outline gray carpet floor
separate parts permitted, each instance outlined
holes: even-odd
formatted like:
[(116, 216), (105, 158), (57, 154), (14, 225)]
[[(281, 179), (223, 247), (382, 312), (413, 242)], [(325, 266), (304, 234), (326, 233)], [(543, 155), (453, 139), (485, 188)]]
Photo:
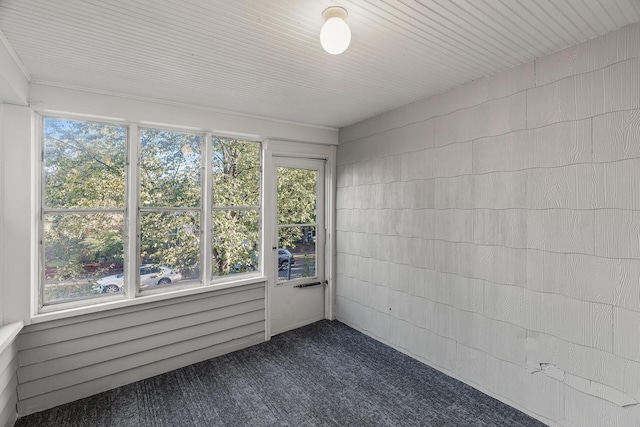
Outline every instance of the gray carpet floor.
[(19, 419), (16, 426), (235, 426), (518, 426), (544, 426), (540, 422), (369, 337), (339, 322), (323, 321), (274, 337), (271, 341), (135, 383)]

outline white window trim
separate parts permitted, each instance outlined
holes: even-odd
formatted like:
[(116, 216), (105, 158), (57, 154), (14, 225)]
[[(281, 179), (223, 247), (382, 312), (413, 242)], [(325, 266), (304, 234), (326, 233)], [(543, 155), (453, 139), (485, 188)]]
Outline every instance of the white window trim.
[[(211, 165), (207, 163), (209, 158), (207, 153), (211, 153), (211, 134), (182, 128), (171, 128), (164, 126), (153, 126), (133, 124), (136, 128), (135, 141), (135, 148), (129, 151), (131, 158), (136, 159), (136, 164), (132, 167), (136, 182), (135, 186), (136, 190), (132, 196), (133, 202), (130, 206), (136, 206), (135, 221), (131, 221), (136, 225), (135, 234), (129, 234), (135, 236), (134, 243), (129, 243), (133, 247), (135, 256), (129, 259), (135, 259), (135, 263), (130, 261), (132, 271), (127, 270), (128, 285), (127, 292), (128, 299), (135, 299), (151, 295), (170, 292), (176, 290), (207, 286), (212, 283), (206, 279), (206, 261), (203, 257), (205, 253), (204, 244), (207, 238), (211, 241), (211, 228), (206, 228), (205, 219), (210, 215), (206, 214), (212, 188), (211, 179)], [(145, 290), (143, 295), (140, 291), (140, 276), (139, 271), (141, 266), (139, 257), (141, 230), (140, 225), (141, 213), (148, 212), (198, 212), (200, 216), (200, 247), (201, 275), (200, 280), (189, 285), (184, 284), (172, 285), (162, 289), (153, 289)], [(200, 207), (142, 207), (139, 199), (141, 187), (140, 175), (141, 157), (142, 153), (140, 143), (142, 130), (156, 130), (201, 136), (200, 153), (201, 157), (200, 174)], [(129, 232), (133, 231), (131, 225)], [(134, 217), (128, 217), (130, 221)]]
[[(127, 307), (148, 304), (161, 301), (194, 295), (210, 293), (225, 289), (256, 284), (266, 284), (267, 278), (260, 274), (255, 273), (255, 276), (247, 277), (232, 281), (226, 281), (222, 283), (213, 283), (209, 285), (176, 290), (152, 295), (146, 295), (131, 299), (120, 299), (113, 301), (96, 300), (96, 304), (85, 304), (81, 306), (71, 307), (49, 312), (43, 312), (33, 315), (31, 319), (31, 324), (34, 324), (84, 315)], [(81, 300), (84, 302), (92, 300)]]

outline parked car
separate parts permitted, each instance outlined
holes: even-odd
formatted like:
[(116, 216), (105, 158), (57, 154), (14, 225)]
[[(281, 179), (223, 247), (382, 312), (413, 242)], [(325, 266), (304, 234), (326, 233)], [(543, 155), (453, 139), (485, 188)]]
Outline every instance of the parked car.
[[(180, 271), (163, 266), (152, 264), (145, 264), (140, 267), (140, 288), (152, 286), (169, 284), (183, 279)], [(120, 292), (124, 284), (124, 276), (123, 273), (104, 277), (96, 281), (93, 287), (103, 293), (116, 293)]]
[(279, 248), (278, 251), (278, 270), (285, 270), (290, 267), (289, 266), (294, 264), (294, 261), (293, 256), (289, 251), (285, 249)]

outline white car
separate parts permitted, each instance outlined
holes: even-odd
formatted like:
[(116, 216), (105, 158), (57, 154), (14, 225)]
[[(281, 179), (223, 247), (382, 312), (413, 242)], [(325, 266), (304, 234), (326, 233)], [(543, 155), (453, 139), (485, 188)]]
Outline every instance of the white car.
[[(147, 264), (140, 267), (140, 288), (158, 285), (166, 285), (183, 279), (180, 271), (168, 267), (151, 264)], [(124, 284), (123, 273), (120, 274), (104, 277), (96, 281), (93, 287), (104, 293), (119, 293)]]

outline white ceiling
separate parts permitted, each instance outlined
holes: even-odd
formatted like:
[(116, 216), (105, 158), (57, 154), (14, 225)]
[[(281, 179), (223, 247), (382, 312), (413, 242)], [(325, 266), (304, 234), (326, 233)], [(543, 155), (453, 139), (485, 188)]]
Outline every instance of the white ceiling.
[[(0, 0), (0, 30), (17, 56), (29, 81), (137, 96), (304, 123), (339, 128), (575, 44), (640, 20), (640, 0), (234, 0)], [(348, 9), (353, 42), (345, 53), (336, 57), (323, 52), (318, 40), (323, 9), (336, 4)]]

